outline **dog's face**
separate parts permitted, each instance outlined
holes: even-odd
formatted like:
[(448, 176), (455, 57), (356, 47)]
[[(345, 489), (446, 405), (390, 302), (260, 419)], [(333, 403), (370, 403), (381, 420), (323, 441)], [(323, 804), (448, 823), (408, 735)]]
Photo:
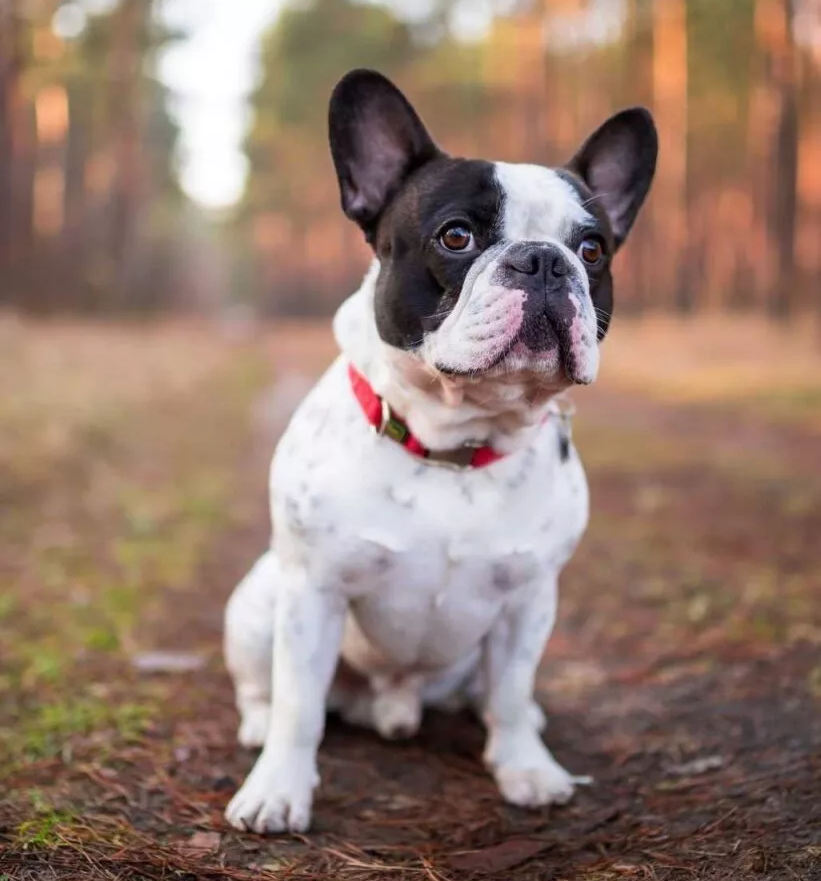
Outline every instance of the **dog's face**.
[(623, 242), (649, 189), (657, 154), (657, 136), (649, 112), (639, 108), (623, 111), (602, 124), (563, 169), (452, 158), (437, 149), (409, 102), (387, 79), (372, 71), (352, 71), (336, 87), (330, 105), (330, 141), (345, 213), (362, 227), (379, 260), (375, 300), (377, 330), (385, 343), (415, 353), (435, 370), (456, 375), (481, 375), (524, 370), (558, 386), (592, 382), (598, 370), (598, 342), (608, 329), (613, 303), (611, 257)]

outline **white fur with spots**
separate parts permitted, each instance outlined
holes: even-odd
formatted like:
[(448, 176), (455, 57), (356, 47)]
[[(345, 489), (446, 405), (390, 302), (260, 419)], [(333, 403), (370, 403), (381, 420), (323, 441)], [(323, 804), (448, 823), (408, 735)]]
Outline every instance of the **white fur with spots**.
[[(583, 469), (571, 444), (567, 458), (560, 455), (562, 427), (551, 398), (569, 384), (556, 359), (514, 351), (507, 369), (452, 379), (431, 367), (438, 355), (460, 353), (478, 370), (516, 311), (516, 292), (492, 291), (486, 261), (472, 275), (471, 297), (426, 342), (421, 356), (385, 346), (375, 328), (373, 302), (376, 262), (358, 291), (339, 309), (334, 326), (342, 353), (301, 404), (278, 445), (270, 474), (273, 545), (236, 589), (226, 614), (226, 659), (235, 682), (242, 744), (264, 746), (255, 767), (225, 812), (232, 825), (260, 832), (306, 829), (309, 823), (313, 790), (318, 781), (316, 755), (328, 707), (389, 737), (415, 732), (424, 704), (451, 705), (467, 700), (477, 705), (489, 730), (485, 758), (506, 800), (529, 807), (567, 800), (581, 781), (557, 765), (538, 733), (544, 720), (532, 697), (535, 672), (554, 621), (558, 572), (570, 557), (588, 521), (588, 495)], [(547, 169), (497, 165), (506, 194), (505, 239), (557, 241), (581, 209), (567, 184)], [(510, 454), (485, 469), (454, 471), (427, 464), (369, 427), (350, 388), (346, 364), (352, 361), (427, 447), (445, 449), (478, 439)], [(593, 309), (580, 297), (573, 343), (591, 381), (598, 363)], [(340, 655), (363, 679), (359, 689), (331, 680)]]

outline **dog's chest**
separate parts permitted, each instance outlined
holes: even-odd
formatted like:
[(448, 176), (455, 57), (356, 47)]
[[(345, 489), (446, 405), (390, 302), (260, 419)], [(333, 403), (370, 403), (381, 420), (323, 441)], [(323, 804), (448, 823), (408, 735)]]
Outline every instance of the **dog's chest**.
[(448, 543), (429, 539), (413, 553), (389, 554), (379, 573), (359, 573), (368, 585), (367, 590), (353, 599), (344, 652), (349, 661), (364, 670), (395, 666), (402, 668), (435, 669), (450, 665), (467, 654), (489, 630), (507, 600), (538, 577), (541, 568), (539, 555), (529, 550), (496, 554), (475, 554), (465, 558), (454, 554)]
[(545, 425), (543, 435), (532, 447), (487, 468), (457, 472), (423, 463), (386, 438), (377, 438), (346, 396), (323, 391), (327, 376), (295, 418), (276, 457), (273, 488), (275, 531), (279, 551), (291, 554), (311, 569), (312, 577), (347, 596), (354, 620), (346, 639), (345, 656), (365, 667), (388, 658), (402, 666), (439, 667), (461, 658), (485, 635), (506, 604), (541, 578), (553, 576), (570, 555), (586, 523), (587, 499), (583, 471), (574, 453), (564, 460), (559, 457), (559, 436), (555, 426)]

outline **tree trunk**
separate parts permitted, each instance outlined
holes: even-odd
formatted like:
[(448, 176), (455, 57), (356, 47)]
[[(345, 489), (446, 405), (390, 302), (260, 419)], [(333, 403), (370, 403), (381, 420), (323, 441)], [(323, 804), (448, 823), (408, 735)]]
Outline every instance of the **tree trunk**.
[(132, 291), (132, 280), (137, 270), (139, 241), (138, 226), (144, 202), (144, 169), (141, 148), (141, 96), (139, 86), (141, 55), (140, 41), (144, 23), (150, 15), (151, 0), (122, 0), (115, 14), (110, 60), (110, 114), (111, 134), (117, 172), (112, 190), (110, 236), (111, 255), (116, 265), (116, 289), (113, 294), (118, 308), (128, 305)]
[[(23, 62), (21, 44), (21, 25), (19, 0), (0, 0), (0, 266), (7, 278), (11, 265), (17, 263), (31, 246), (31, 201), (33, 165), (32, 158), (31, 111), (25, 104), (21, 93), (20, 80)], [(10, 292), (6, 286), (0, 291), (0, 300), (6, 299)]]
[(693, 276), (688, 231), (687, 129), (688, 119), (688, 62), (687, 15), (684, 0), (657, 0), (653, 5), (653, 71), (654, 109), (659, 129), (661, 161), (655, 183), (653, 236), (657, 244), (657, 252), (666, 255), (654, 268), (654, 277), (662, 295), (672, 299), (679, 310), (688, 312), (693, 306), (693, 289), (697, 281)]
[(784, 40), (773, 60), (773, 72), (778, 100), (778, 115), (774, 135), (774, 178), (771, 196), (771, 233), (776, 255), (776, 275), (771, 297), (771, 310), (776, 317), (785, 318), (790, 314), (796, 280), (795, 258), (796, 185), (798, 161), (798, 112), (797, 108), (795, 56), (792, 26), (792, 0), (783, 0)]

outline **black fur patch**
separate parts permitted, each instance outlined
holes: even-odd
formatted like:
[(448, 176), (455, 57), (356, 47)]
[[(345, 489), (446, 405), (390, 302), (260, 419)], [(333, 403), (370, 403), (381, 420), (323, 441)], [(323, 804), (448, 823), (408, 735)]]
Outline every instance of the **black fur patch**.
[[(479, 253), (499, 240), (502, 203), (502, 194), (491, 162), (440, 157), (425, 164), (412, 175), (388, 206), (379, 220), (374, 245), (381, 267), (376, 286), (376, 323), (381, 339), (392, 345), (407, 349), (421, 345), (423, 332), (435, 330), (455, 306), (468, 271)], [(437, 240), (443, 227), (450, 221), (463, 221), (471, 227), (478, 247), (468, 253), (448, 252)]]
[(568, 460), (570, 452), (570, 442), (568, 436), (564, 431), (560, 431), (559, 436), (559, 454), (561, 462), (565, 462)]
[(616, 247), (609, 219), (604, 209), (590, 189), (578, 175), (568, 169), (559, 168), (554, 171), (574, 189), (580, 202), (595, 220), (590, 226), (577, 227), (568, 246), (575, 251), (586, 236), (592, 233), (600, 237), (604, 244), (605, 252), (605, 260), (601, 267), (593, 270), (587, 268), (591, 299), (595, 308), (597, 321), (597, 335), (599, 340), (603, 339), (609, 327), (613, 310), (613, 283), (611, 271), (611, 263)]

